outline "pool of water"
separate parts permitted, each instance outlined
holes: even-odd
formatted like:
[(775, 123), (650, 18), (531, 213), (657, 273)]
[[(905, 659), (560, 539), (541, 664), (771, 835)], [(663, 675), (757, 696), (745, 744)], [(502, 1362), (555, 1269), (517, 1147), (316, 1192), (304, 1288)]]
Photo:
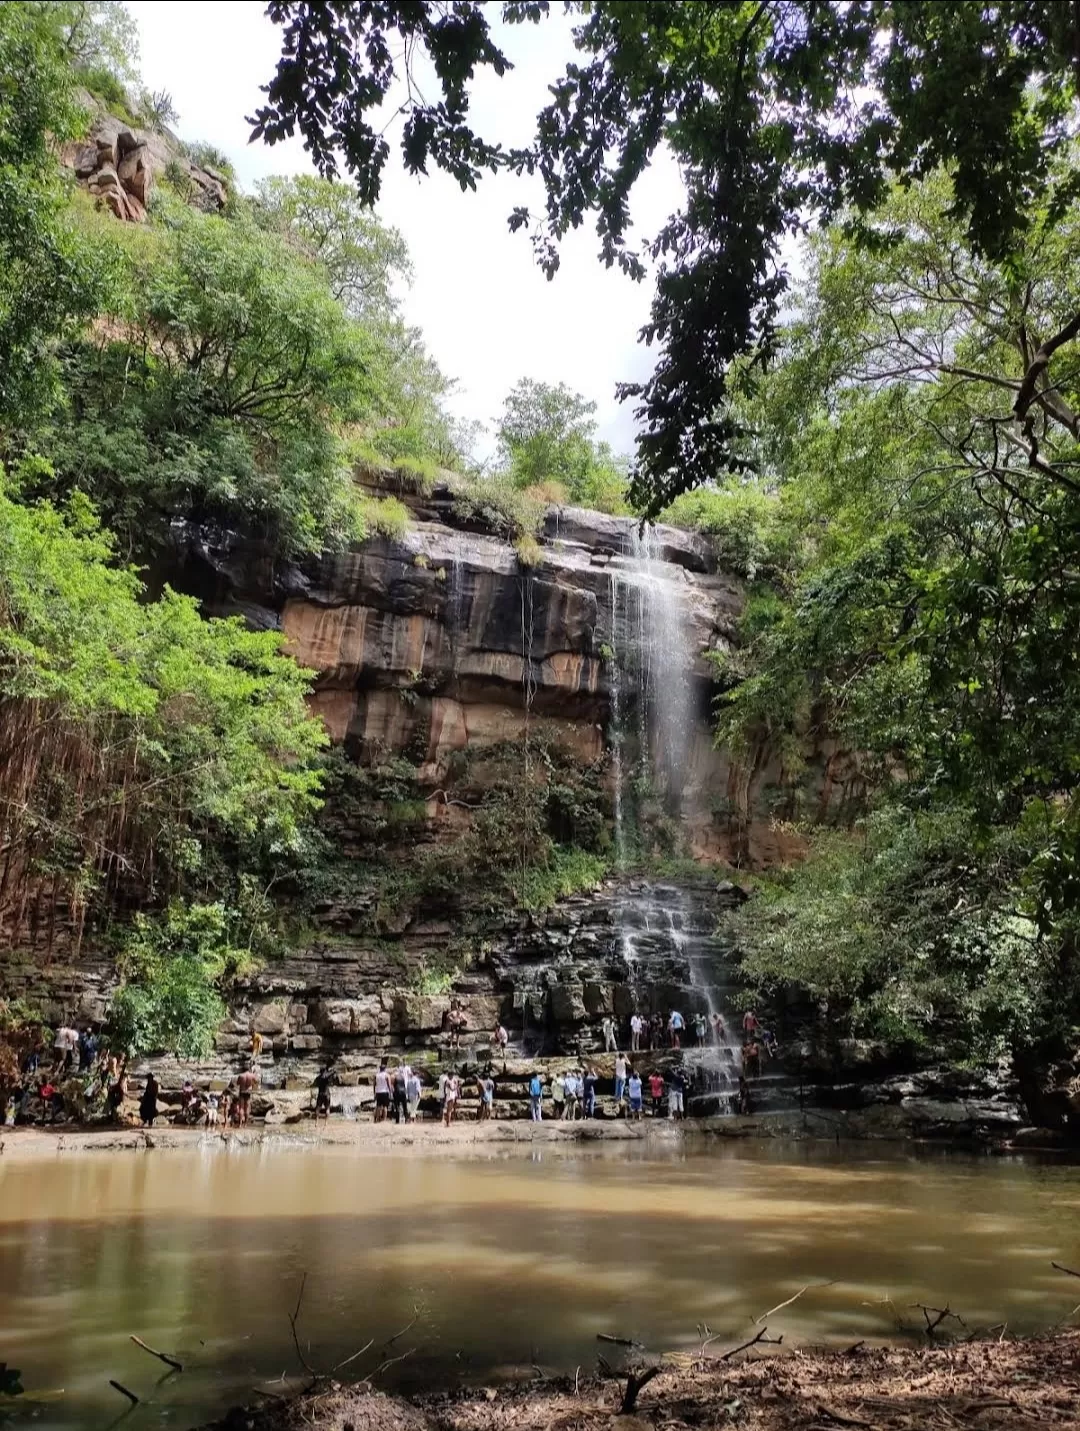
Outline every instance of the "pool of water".
[[(367, 1373), (386, 1356), (406, 1355), (383, 1372), (385, 1383), (407, 1387), (447, 1378), (486, 1382), (541, 1367), (592, 1370), (601, 1332), (634, 1338), (657, 1350), (696, 1346), (702, 1322), (736, 1342), (753, 1333), (752, 1319), (812, 1284), (768, 1324), (786, 1339), (842, 1343), (897, 1336), (897, 1321), (920, 1322), (916, 1301), (957, 1309), (971, 1327), (1006, 1322), (1017, 1332), (1043, 1327), (1073, 1309), (1080, 1284), (1052, 1270), (1051, 1259), (1080, 1266), (1080, 1168), (1028, 1161), (777, 1143), (674, 1152), (619, 1145), (473, 1156), (367, 1155), (354, 1150), (224, 1146), (219, 1142), (188, 1151), (93, 1153), (0, 1163), (0, 1360), (21, 1369), (26, 1394), (6, 1408), (13, 1421), (42, 1427), (107, 1426), (127, 1408), (108, 1380), (117, 1378), (143, 1399), (123, 1420), (126, 1431), (161, 1425), (186, 1428), (299, 1371), (288, 1316), (307, 1277), (297, 1331), (310, 1364), (327, 1370), (375, 1340), (348, 1370)], [(132, 1344), (131, 1333), (179, 1358), (186, 1369), (175, 1375)], [(379, 1345), (412, 1322), (387, 1354)]]

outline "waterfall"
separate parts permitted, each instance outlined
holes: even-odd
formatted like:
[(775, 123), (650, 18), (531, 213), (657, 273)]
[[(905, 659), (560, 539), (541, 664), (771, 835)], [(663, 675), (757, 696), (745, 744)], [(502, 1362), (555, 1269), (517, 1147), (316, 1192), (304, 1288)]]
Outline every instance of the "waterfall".
[[(641, 805), (650, 798), (676, 818), (682, 813), (689, 780), (695, 713), (693, 679), (694, 651), (686, 574), (681, 566), (662, 560), (656, 529), (632, 527), (625, 556), (614, 559), (611, 570), (610, 744), (612, 761), (615, 853), (618, 867), (625, 874), (642, 852), (639, 835)], [(705, 899), (677, 886), (647, 882), (626, 885), (617, 909), (617, 945), (636, 1008), (643, 1013), (678, 1008), (686, 1020), (684, 1060), (699, 1094), (707, 1093), (722, 1112), (732, 1109), (741, 1058), (735, 1022), (725, 1001), (726, 967), (713, 932), (714, 918)], [(694, 1015), (704, 1011), (709, 1021), (704, 1047), (695, 1048)], [(717, 1040), (712, 1019), (718, 1014), (724, 1019), (724, 1037)]]
[(628, 554), (611, 569), (612, 648), (611, 697), (611, 736), (615, 783), (616, 851), (621, 864), (626, 860), (624, 812), (628, 737), (636, 744), (633, 779), (638, 795), (646, 788), (662, 800), (673, 815), (681, 811), (694, 725), (692, 674), (694, 658), (683, 568), (661, 559), (655, 529), (640, 530), (636, 524), (631, 528)]

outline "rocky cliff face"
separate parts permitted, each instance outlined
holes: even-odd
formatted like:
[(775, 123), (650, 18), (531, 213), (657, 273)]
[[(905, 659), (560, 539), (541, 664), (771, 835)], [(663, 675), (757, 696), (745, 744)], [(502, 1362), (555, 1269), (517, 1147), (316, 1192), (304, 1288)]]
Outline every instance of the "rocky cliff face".
[[(719, 569), (707, 541), (677, 529), (657, 528), (645, 545), (634, 521), (566, 508), (547, 513), (537, 563), (524, 567), (506, 537), (477, 521), (446, 485), (408, 498), (414, 520), (398, 541), (381, 538), (302, 564), (281, 562), (256, 538), (204, 527), (176, 529), (173, 558), (159, 576), (201, 597), (209, 610), (284, 631), (295, 657), (318, 674), (312, 699), (350, 770), (405, 770), (408, 819), (371, 820), (371, 803), (338, 800), (328, 819), (338, 864), (325, 892), (310, 902), (312, 934), (289, 958), (267, 965), (241, 989), (213, 1060), (199, 1070), (161, 1063), (166, 1088), (191, 1074), (224, 1080), (234, 1072), (255, 1028), (266, 1036), (262, 1083), (279, 1117), (298, 1111), (318, 1063), (333, 1058), (344, 1082), (367, 1087), (381, 1056), (400, 1052), (433, 1068), (449, 1053), (445, 1017), (454, 998), (468, 1019), (460, 1057), (483, 1061), (497, 1020), (512, 1030), (511, 1095), (536, 1057), (592, 1057), (604, 1072), (602, 1020), (616, 1017), (624, 1047), (630, 1010), (712, 1012), (724, 1005), (731, 971), (713, 934), (719, 909), (739, 891), (720, 877), (723, 866), (760, 867), (796, 856), (799, 843), (772, 808), (785, 791), (783, 772), (765, 760), (746, 772), (711, 743), (711, 653), (735, 642), (744, 593), (741, 582)], [(513, 808), (523, 767), (545, 761), (562, 788), (577, 777), (599, 791), (613, 855), (648, 854), (647, 842), (663, 833), (717, 872), (679, 888), (612, 880), (541, 915), (518, 914), (483, 896), (486, 847), (469, 845), (486, 792), (500, 779)], [(4, 988), (70, 1017), (104, 1017), (111, 967), (87, 948), (74, 966), (9, 954), (0, 970)], [(856, 771), (823, 754), (809, 796), (837, 812), (858, 794)], [(730, 1092), (735, 1054), (729, 1046), (700, 1067), (701, 1096)], [(416, 864), (433, 849), (440, 880), (409, 884)], [(463, 901), (452, 864), (462, 850), (474, 893)], [(791, 1096), (781, 1078), (770, 1099)]]
[[(647, 573), (641, 575), (636, 521), (571, 508), (551, 509), (544, 524), (538, 564), (524, 568), (507, 539), (461, 516), (452, 489), (441, 485), (427, 496), (408, 496), (415, 520), (400, 541), (379, 540), (302, 565), (276, 564), (259, 544), (226, 531), (178, 532), (179, 581), (214, 609), (285, 631), (297, 660), (319, 673), (312, 702), (336, 742), (360, 764), (387, 753), (409, 752), (429, 790), (431, 818), (461, 824), (441, 797), (455, 754), (482, 751), (531, 735), (549, 740), (582, 766), (612, 761), (615, 727), (621, 721), (637, 759), (643, 745), (675, 741), (671, 731), (645, 730), (643, 679), (666, 635), (649, 627), (650, 586), (668, 591), (681, 627), (680, 789), (668, 801), (694, 857), (744, 868), (764, 868), (799, 855), (801, 842), (783, 822), (786, 772), (766, 758), (747, 770), (712, 745), (710, 706), (714, 690), (709, 655), (733, 643), (744, 599), (743, 583), (719, 569), (707, 540), (674, 528), (655, 528)], [(826, 749), (817, 752), (812, 775), (799, 790), (821, 810), (839, 812), (862, 792), (853, 763)]]

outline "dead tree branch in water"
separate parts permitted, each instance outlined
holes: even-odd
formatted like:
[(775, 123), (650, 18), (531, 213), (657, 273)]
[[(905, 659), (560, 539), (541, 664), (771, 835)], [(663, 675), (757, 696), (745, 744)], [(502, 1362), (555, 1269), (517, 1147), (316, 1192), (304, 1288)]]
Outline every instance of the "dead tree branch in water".
[(609, 1334), (598, 1333), (595, 1340), (635, 1349), (644, 1350), (644, 1345), (632, 1339)]
[[(967, 1324), (961, 1316), (953, 1311), (947, 1306), (942, 1309), (918, 1303), (908, 1305), (922, 1310), (926, 1325), (925, 1330), (928, 1337), (933, 1338), (935, 1330), (944, 1320), (951, 1318), (955, 1320), (967, 1331)], [(930, 1313), (936, 1314), (931, 1322)]]
[(725, 1361), (759, 1343), (780, 1345), (783, 1341), (783, 1334), (776, 1338), (767, 1337), (767, 1325), (762, 1327), (754, 1337), (743, 1343), (726, 1351), (713, 1359), (719, 1361)]
[(177, 1372), (183, 1372), (183, 1364), (169, 1355), (154, 1349), (133, 1333), (129, 1339), (146, 1352), (155, 1357)]
[(128, 1399), (133, 1406), (140, 1404), (140, 1398), (123, 1385), (114, 1379), (109, 1379), (109, 1385), (114, 1389)]
[(806, 1284), (790, 1298), (771, 1308), (760, 1316), (753, 1319), (755, 1325), (760, 1325), (770, 1316), (791, 1305), (802, 1296), (805, 1292), (813, 1287), (827, 1287), (835, 1284), (835, 1278), (825, 1282), (814, 1284)]
[(1080, 1278), (1080, 1272), (1067, 1267), (1053, 1260), (1050, 1265), (1055, 1269), (1070, 1276)]
[(365, 1345), (355, 1352), (335, 1365), (331, 1370), (331, 1375), (349, 1365), (366, 1352), (374, 1345), (374, 1340), (372, 1337)]
[(289, 1320), (294, 1344), (298, 1358), (303, 1368), (312, 1378), (312, 1385), (321, 1379), (320, 1375), (310, 1364), (304, 1354), (298, 1337), (297, 1324), (301, 1309), (306, 1284), (307, 1272), (305, 1271), (302, 1277), (295, 1309), (289, 1316)]

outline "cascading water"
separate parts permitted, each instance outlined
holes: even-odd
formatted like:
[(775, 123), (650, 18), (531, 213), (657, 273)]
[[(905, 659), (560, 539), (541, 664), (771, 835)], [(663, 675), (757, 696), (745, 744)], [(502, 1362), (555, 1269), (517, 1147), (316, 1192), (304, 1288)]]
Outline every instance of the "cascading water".
[[(614, 788), (615, 849), (619, 867), (625, 872), (640, 849), (638, 813), (648, 798), (676, 817), (682, 812), (688, 778), (695, 716), (693, 672), (694, 657), (683, 567), (661, 560), (655, 529), (634, 527), (626, 556), (614, 562), (611, 570), (612, 650), (610, 677), (610, 739)], [(713, 933), (713, 915), (696, 907), (692, 894), (676, 885), (629, 884), (620, 900), (618, 946), (636, 1007), (644, 1013), (678, 1007), (688, 1022), (685, 1063), (694, 1071), (697, 1091), (720, 1095), (719, 1105), (725, 1112), (732, 1104), (741, 1057), (723, 995), (724, 974)], [(703, 1011), (709, 1021), (703, 1047), (694, 1047), (693, 1015)], [(719, 1013), (724, 1030), (718, 1037), (715, 1020)]]

